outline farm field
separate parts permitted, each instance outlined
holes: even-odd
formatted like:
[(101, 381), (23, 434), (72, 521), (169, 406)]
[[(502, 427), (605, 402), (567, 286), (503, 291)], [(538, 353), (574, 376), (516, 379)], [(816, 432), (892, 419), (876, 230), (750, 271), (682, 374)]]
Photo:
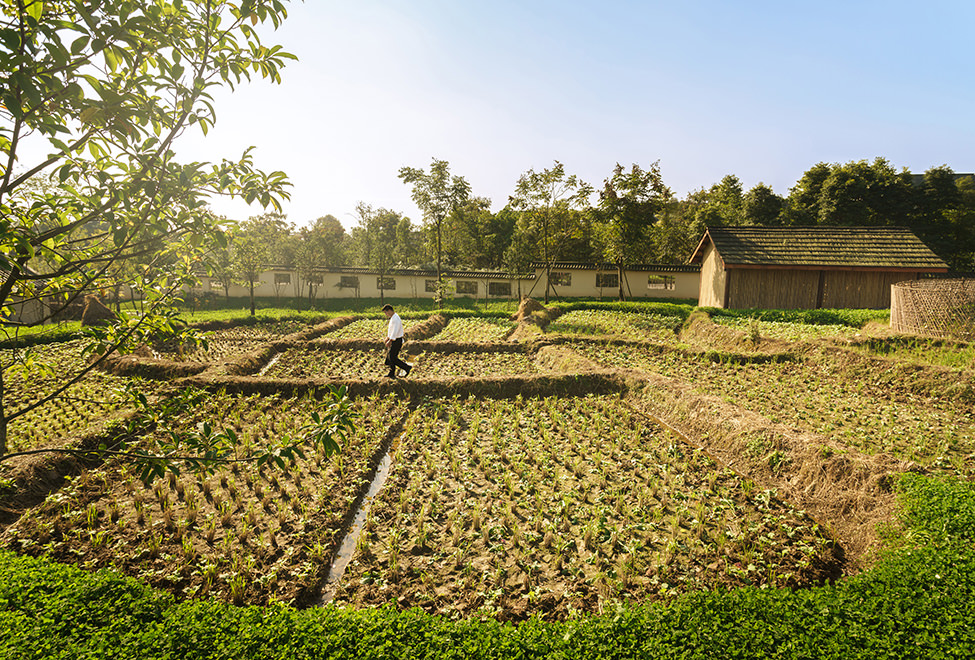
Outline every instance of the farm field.
[[(846, 572), (841, 538), (830, 535), (831, 524), (708, 456), (706, 437), (687, 439), (639, 411), (626, 388), (642, 388), (640, 373), (662, 375), (700, 395), (828, 440), (835, 451), (897, 457), (939, 472), (975, 475), (974, 377), (970, 369), (919, 361), (914, 354), (855, 345), (839, 349), (848, 332), (826, 326), (807, 331), (779, 321), (788, 354), (781, 361), (705, 347), (707, 328), (695, 330), (694, 344), (681, 341), (684, 315), (596, 308), (567, 310), (525, 346), (505, 342), (511, 323), (491, 317), (455, 316), (430, 341), (407, 342), (404, 355), (416, 368), (406, 380), (383, 382), (382, 344), (386, 320), (360, 319), (275, 355), (261, 376), (239, 379), (259, 394), (234, 393), (234, 377), (177, 397), (179, 382), (137, 380), (94, 371), (76, 398), (92, 400), (75, 419), (63, 411), (29, 419), (34, 435), (12, 433), (22, 450), (63, 441), (113, 411), (125, 409), (124, 384), (143, 390), (161, 421), (145, 433), (201, 433), (204, 421), (236, 435), (242, 451), (300, 432), (319, 405), (300, 388), (295, 395), (276, 394), (276, 379), (375, 382), (372, 395), (355, 398), (357, 432), (339, 454), (327, 460), (313, 452), (283, 470), (231, 463), (207, 478), (188, 472), (144, 486), (132, 470), (112, 460), (73, 477), (0, 533), (2, 546), (91, 568), (113, 567), (183, 598), (215, 597), (234, 603), (292, 602), (304, 606), (320, 600), (333, 559), (384, 452), (391, 447), (390, 474), (371, 504), (333, 598), (338, 605), (414, 607), (455, 618), (564, 619), (606, 611), (623, 603), (669, 600), (679, 594), (746, 586), (806, 588)], [(289, 321), (214, 331), (209, 353), (183, 359), (232, 361), (310, 325)], [(486, 381), (502, 375), (545, 384), (541, 396), (501, 398), (429, 397), (424, 384)], [(577, 378), (594, 367), (625, 375), (616, 394), (569, 395)], [(42, 347), (66, 368), (81, 359), (74, 343)], [(741, 448), (742, 456), (774, 457), (774, 438)], [(26, 396), (34, 384), (9, 373), (7, 395)], [(535, 362), (535, 351), (546, 344), (562, 358)], [(372, 348), (344, 348), (331, 340), (367, 340)], [(968, 347), (938, 345), (921, 350), (964, 354)], [(731, 328), (747, 338), (756, 325), (744, 322)], [(180, 397), (197, 397), (189, 408), (171, 405)]]
[(683, 321), (681, 317), (649, 313), (622, 312), (610, 310), (572, 310), (556, 318), (547, 328), (547, 332), (554, 334), (615, 336), (624, 339), (673, 341)]
[(972, 372), (925, 372), (891, 361), (864, 361), (857, 354), (811, 353), (793, 361), (744, 364), (715, 361), (713, 356), (630, 346), (575, 344), (574, 349), (603, 365), (651, 371), (692, 384), (697, 392), (721, 397), (779, 423), (812, 431), (868, 453), (884, 452), (927, 465), (942, 465), (971, 473), (975, 470), (975, 403), (971, 394), (975, 376)]
[(497, 342), (504, 341), (515, 327), (515, 323), (505, 319), (468, 317), (452, 317), (444, 329), (429, 339), (433, 341), (476, 342)]
[[(330, 332), (325, 336), (329, 339), (370, 339), (381, 343), (386, 334), (387, 322), (385, 319), (358, 319), (349, 324)], [(410, 322), (404, 319), (404, 328), (409, 328)]]
[(177, 347), (169, 346), (154, 347), (153, 353), (155, 357), (176, 361), (209, 362), (220, 360), (231, 360), (254, 351), (270, 341), (276, 340), (308, 327), (308, 325), (296, 320), (290, 320), (246, 326), (242, 326), (205, 332), (207, 347), (194, 350), (181, 350)]
[(421, 405), (407, 423), (395, 451), (391, 476), (371, 511), (350, 566), (335, 599), (340, 603), (379, 605), (393, 600), (443, 614), (518, 617), (534, 613), (562, 618), (572, 611), (595, 611), (613, 603), (724, 585), (796, 586), (819, 583), (831, 568), (830, 543), (813, 521), (700, 454), (681, 448), (670, 434), (633, 411), (618, 396), (489, 401), (453, 400)]
[(813, 324), (783, 321), (768, 321), (755, 319), (735, 317), (717, 317), (712, 320), (717, 324), (733, 328), (747, 334), (789, 341), (805, 341), (821, 339), (851, 339), (862, 334), (860, 329), (849, 325), (833, 324)]
[[(64, 395), (11, 420), (8, 430), (8, 448), (10, 452), (27, 450), (39, 446), (60, 445), (64, 439), (84, 431), (92, 424), (98, 422), (123, 407), (128, 399), (127, 388), (131, 386), (148, 394), (157, 389), (159, 384), (93, 371), (80, 381), (70, 386)], [(13, 366), (7, 368), (4, 381), (4, 403), (9, 411), (20, 410), (40, 400), (63, 383), (63, 375), (75, 373), (83, 365), (82, 346), (79, 340), (36, 346), (30, 349), (31, 360), (44, 367), (27, 372), (20, 368), (24, 356), (17, 357), (11, 348), (0, 351), (0, 363)]]
[[(388, 433), (388, 428), (405, 414), (405, 407), (391, 397), (358, 400), (356, 407), (360, 415), (356, 432), (335, 460), (323, 461), (321, 454), (311, 454), (281, 470), (234, 463), (208, 477), (188, 474), (156, 480), (149, 489), (124, 465), (110, 464), (76, 478), (4, 532), (5, 544), (89, 567), (112, 566), (183, 596), (219, 594), (235, 603), (307, 598), (307, 592), (313, 591), (337, 542), (335, 538)], [(205, 420), (215, 420), (237, 433), (242, 452), (254, 444), (268, 444), (283, 434), (296, 433), (319, 405), (315, 399), (217, 395), (198, 391), (191, 408), (179, 411), (167, 420), (166, 429), (193, 429)]]

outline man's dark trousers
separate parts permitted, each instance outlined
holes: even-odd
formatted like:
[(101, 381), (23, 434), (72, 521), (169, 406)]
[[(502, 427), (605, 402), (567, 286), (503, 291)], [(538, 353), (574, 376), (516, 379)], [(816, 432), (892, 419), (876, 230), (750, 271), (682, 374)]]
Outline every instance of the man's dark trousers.
[(390, 368), (389, 377), (395, 377), (397, 368), (402, 369), (408, 373), (410, 370), (410, 366), (399, 358), (399, 354), (403, 344), (403, 337), (391, 341), (386, 362)]

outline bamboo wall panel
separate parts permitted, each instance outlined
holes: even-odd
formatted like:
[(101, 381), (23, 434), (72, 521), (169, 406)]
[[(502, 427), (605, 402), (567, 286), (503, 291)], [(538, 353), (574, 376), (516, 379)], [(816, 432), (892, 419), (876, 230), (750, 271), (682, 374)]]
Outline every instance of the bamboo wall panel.
[[(760, 308), (765, 309), (807, 309), (816, 308), (819, 272), (808, 270), (746, 269), (729, 270), (729, 296), (728, 307), (734, 309)], [(704, 281), (704, 273), (702, 269), (702, 285)]]
[(890, 307), (890, 293), (892, 284), (917, 277), (914, 273), (845, 271), (825, 271), (822, 307), (827, 308), (881, 309)]

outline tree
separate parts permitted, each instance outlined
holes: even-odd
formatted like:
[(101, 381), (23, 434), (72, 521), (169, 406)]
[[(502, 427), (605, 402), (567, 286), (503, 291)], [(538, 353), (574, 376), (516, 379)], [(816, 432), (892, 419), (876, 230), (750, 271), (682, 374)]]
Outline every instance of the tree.
[(782, 211), (785, 205), (785, 200), (779, 196), (768, 186), (763, 183), (759, 183), (744, 195), (742, 207), (742, 219), (744, 224), (766, 226), (782, 225)]
[(463, 177), (450, 175), (448, 161), (432, 159), (429, 174), (420, 169), (408, 167), (401, 167), (398, 176), (407, 184), (412, 184), (412, 198), (423, 213), (425, 221), (434, 231), (436, 241), (436, 258), (438, 301), (439, 306), (444, 305), (442, 292), (444, 285), (442, 271), (443, 247), (442, 236), (443, 224), (448, 215), (469, 198), (471, 193), (470, 185)]
[(822, 187), (832, 171), (832, 166), (826, 163), (821, 162), (808, 169), (792, 188), (786, 202), (786, 207), (784, 213), (785, 224), (795, 226), (812, 226), (818, 223), (820, 215), (819, 209)]
[(395, 263), (398, 232), (402, 219), (401, 215), (391, 210), (383, 209), (374, 210), (370, 205), (360, 202), (357, 206), (357, 213), (359, 217), (359, 225), (357, 229), (363, 245), (368, 251), (363, 254), (364, 259), (363, 264), (377, 270), (380, 283), (379, 287), (381, 300), (384, 300), (385, 285), (390, 271)]
[(314, 299), (318, 287), (321, 283), (319, 269), (345, 265), (345, 248), (346, 232), (340, 222), (332, 214), (317, 218), (311, 226), (300, 230), (296, 237), (295, 263), (298, 276), (307, 283), (309, 302)]
[(238, 226), (231, 246), (234, 272), (239, 279), (249, 286), (250, 316), (256, 316), (255, 286), (260, 280), (260, 275), (274, 258), (275, 249), (289, 232), (289, 228), (285, 221), (285, 216), (278, 213), (266, 213), (257, 216), (253, 216)]
[(908, 226), (912, 210), (912, 191), (910, 174), (905, 170), (898, 173), (884, 158), (877, 158), (871, 163), (863, 160), (835, 166), (823, 183), (818, 202), (819, 211), (818, 224), (823, 225), (879, 226)]
[(546, 272), (545, 304), (549, 302), (551, 262), (564, 252), (566, 242), (573, 238), (574, 221), (580, 218), (571, 211), (587, 208), (592, 187), (574, 175), (566, 175), (563, 165), (556, 160), (553, 167), (539, 172), (530, 169), (519, 178), (514, 195), (510, 199), (510, 206), (524, 212), (527, 226), (540, 230), (542, 254)]
[[(215, 122), (212, 91), (219, 86), (234, 86), (255, 75), (277, 82), (285, 60), (294, 58), (277, 46), (264, 46), (253, 25), (266, 22), (276, 26), (287, 16), (283, 1), (156, 0), (147, 4), (121, 0), (66, 0), (55, 2), (12, 0), (0, 4), (0, 218), (0, 304), (7, 311), (14, 295), (26, 292), (56, 301), (52, 315), (87, 291), (104, 286), (113, 265), (127, 259), (144, 259), (140, 274), (148, 306), (141, 318), (125, 319), (115, 337), (116, 349), (154, 325), (150, 318), (173, 299), (205, 245), (222, 236), (205, 203), (211, 195), (235, 195), (276, 208), (287, 195), (285, 174), (255, 170), (249, 149), (237, 161), (178, 163), (172, 146), (178, 137), (194, 125), (206, 132)], [(0, 454), (5, 453), (8, 422), (61, 394), (95, 365), (88, 366), (43, 398), (15, 412), (4, 407), (0, 369)], [(29, 183), (53, 172), (57, 182), (49, 189), (31, 188)], [(45, 154), (30, 163), (27, 159), (36, 152)]]
[(600, 226), (600, 241), (602, 245), (602, 258), (617, 265), (620, 301), (625, 298), (624, 263), (633, 263), (636, 255), (645, 255), (650, 252), (651, 231), (657, 214), (672, 196), (671, 192), (663, 183), (658, 160), (646, 171), (634, 163), (628, 173), (617, 163), (610, 178), (606, 179), (599, 198), (598, 211)]

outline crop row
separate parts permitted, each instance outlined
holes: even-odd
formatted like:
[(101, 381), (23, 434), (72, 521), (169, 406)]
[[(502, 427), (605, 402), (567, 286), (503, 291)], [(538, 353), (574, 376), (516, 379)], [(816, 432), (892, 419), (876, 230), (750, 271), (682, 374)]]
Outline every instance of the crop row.
[(352, 561), (335, 597), (340, 602), (376, 605), (391, 601), (444, 613), (495, 615), (502, 612), (566, 616), (574, 610), (595, 611), (611, 601), (634, 600), (720, 584), (797, 585), (814, 581), (827, 543), (810, 520), (699, 453), (684, 450), (673, 438), (613, 397), (505, 401), (473, 400), (437, 401), (421, 406), (408, 421), (393, 458), (389, 480), (375, 500)]
[(648, 340), (672, 340), (684, 321), (681, 317), (648, 313), (611, 311), (612, 310), (575, 310), (563, 314), (548, 325), (547, 332), (552, 333), (609, 336), (627, 339)]
[[(15, 451), (33, 449), (39, 446), (49, 446), (69, 436), (84, 432), (92, 422), (102, 420), (111, 413), (124, 406), (127, 400), (127, 386), (134, 386), (149, 395), (158, 385), (102, 373), (96, 370), (90, 372), (55, 399), (11, 420), (8, 429), (8, 450)], [(5, 414), (10, 415), (39, 401), (59, 388), (66, 378), (84, 367), (81, 341), (72, 341), (63, 343), (37, 346), (30, 349), (30, 358), (7, 349), (0, 356), (4, 367), (3, 400)], [(25, 359), (33, 360), (35, 366), (26, 370), (22, 368)]]
[[(111, 464), (63, 488), (5, 532), (4, 543), (27, 552), (71, 560), (90, 567), (111, 565), (180, 594), (219, 593), (236, 602), (262, 602), (304, 597), (318, 582), (337, 541), (336, 536), (390, 426), (398, 422), (405, 409), (390, 397), (359, 400), (356, 432), (329, 461), (312, 451), (283, 470), (256, 467), (253, 463), (230, 463), (210, 477), (188, 472), (155, 482), (147, 489), (127, 467)], [(319, 404), (313, 398), (233, 397), (223, 394), (208, 397), (203, 405), (170, 421), (165, 430), (191, 432), (206, 420), (237, 432), (240, 451), (246, 453), (249, 447), (270, 445), (303, 427)]]
[(437, 341), (472, 342), (491, 342), (502, 341), (510, 334), (514, 327), (514, 323), (504, 319), (468, 317), (457, 317), (451, 319), (445, 328), (430, 340)]

